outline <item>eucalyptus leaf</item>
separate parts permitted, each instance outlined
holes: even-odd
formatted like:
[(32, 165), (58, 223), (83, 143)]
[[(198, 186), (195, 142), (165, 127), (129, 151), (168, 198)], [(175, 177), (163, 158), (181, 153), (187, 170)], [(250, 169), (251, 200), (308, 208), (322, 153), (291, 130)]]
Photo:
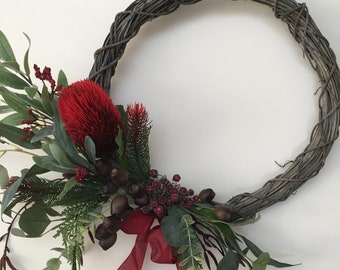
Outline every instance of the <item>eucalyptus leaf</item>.
[(28, 138), (28, 140), (23, 140), (20, 138), (28, 136), (27, 135), (22, 129), (8, 125), (6, 125), (0, 122), (0, 137), (4, 137), (15, 144), (16, 144), (27, 149), (39, 149), (41, 148), (41, 144), (37, 142), (31, 143)]
[(47, 264), (47, 267), (43, 270), (47, 269), (45, 270), (59, 270), (60, 268), (61, 263), (62, 263), (60, 259), (58, 258), (52, 258), (48, 260), (46, 264)]
[(19, 237), (27, 237), (27, 236), (24, 231), (18, 228), (12, 228), (11, 233), (12, 234)]
[(11, 87), (15, 89), (23, 89), (29, 85), (26, 81), (22, 79), (18, 76), (3, 66), (0, 65), (0, 84), (2, 84)]
[(163, 217), (161, 221), (161, 228), (162, 234), (164, 237), (167, 243), (171, 245), (173, 247), (180, 247), (186, 244), (185, 237), (186, 235), (179, 231), (180, 227), (179, 228), (180, 220), (177, 216), (169, 215), (164, 217)]
[(0, 59), (6, 61), (16, 61), (15, 56), (8, 40), (4, 33), (1, 30), (0, 32)]
[(0, 165), (0, 186), (2, 190), (9, 182), (9, 177), (7, 169), (2, 165)]
[(240, 260), (238, 254), (230, 250), (229, 250), (219, 263), (217, 267), (217, 270), (238, 270)]
[(95, 164), (96, 162), (96, 149), (95, 144), (92, 139), (91, 137), (87, 136), (85, 138), (85, 148), (88, 159), (92, 164)]
[(270, 258), (269, 254), (265, 252), (264, 251), (253, 263), (253, 270), (265, 270), (269, 262)]
[(52, 208), (51, 207), (47, 207), (46, 209), (45, 207), (45, 210), (48, 216), (55, 217), (60, 216), (60, 213)]
[(35, 203), (34, 205), (29, 208), (26, 209), (21, 215), (19, 221), (19, 226), (27, 235), (27, 237), (40, 237), (50, 223), (51, 222), (46, 213), (45, 209), (41, 206), (39, 204)]
[(29, 36), (25, 33), (23, 33), (27, 39), (29, 44), (25, 54), (24, 57), (24, 67), (26, 75), (28, 76), (30, 75), (29, 60), (28, 61), (29, 57), (29, 53), (31, 45), (31, 41)]

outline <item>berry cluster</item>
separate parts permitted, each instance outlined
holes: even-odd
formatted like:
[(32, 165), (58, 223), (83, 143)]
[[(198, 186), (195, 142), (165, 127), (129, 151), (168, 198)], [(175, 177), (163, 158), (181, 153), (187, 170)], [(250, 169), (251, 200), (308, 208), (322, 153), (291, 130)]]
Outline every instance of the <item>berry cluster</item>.
[(149, 179), (146, 187), (146, 191), (149, 197), (149, 203), (142, 207), (142, 211), (146, 214), (152, 213), (156, 214), (160, 218), (167, 214), (167, 208), (172, 205), (183, 206), (188, 207), (192, 207), (200, 200), (198, 195), (194, 195), (194, 191), (181, 186), (178, 182), (180, 181), (181, 177), (177, 174), (175, 174), (170, 182), (165, 176), (159, 175), (156, 170), (151, 170), (149, 173)]

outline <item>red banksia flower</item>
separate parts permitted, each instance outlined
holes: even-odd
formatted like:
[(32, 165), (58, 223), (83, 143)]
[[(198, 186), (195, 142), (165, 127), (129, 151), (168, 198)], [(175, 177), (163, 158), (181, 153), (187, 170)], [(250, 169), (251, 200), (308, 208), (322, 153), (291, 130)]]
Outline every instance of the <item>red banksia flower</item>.
[(58, 107), (61, 118), (69, 135), (75, 144), (83, 149), (84, 145), (85, 136), (90, 136), (96, 145), (97, 156), (104, 156), (113, 152), (117, 147), (115, 140), (115, 136), (117, 135), (119, 126), (121, 126), (121, 117), (118, 110), (100, 86), (89, 80), (82, 80), (74, 83), (63, 89), (60, 94), (58, 102)]

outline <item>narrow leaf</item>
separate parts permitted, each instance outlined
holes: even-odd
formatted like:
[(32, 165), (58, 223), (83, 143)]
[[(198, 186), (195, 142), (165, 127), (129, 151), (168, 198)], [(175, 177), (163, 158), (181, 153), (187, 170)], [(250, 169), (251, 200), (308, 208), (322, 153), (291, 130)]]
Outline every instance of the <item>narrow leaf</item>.
[(96, 172), (95, 171), (94, 165), (90, 164), (87, 160), (80, 156), (78, 151), (74, 144), (70, 138), (67, 134), (61, 119), (57, 108), (56, 101), (54, 101), (54, 103), (52, 107), (53, 108), (54, 120), (54, 134), (56, 139), (59, 143), (60, 147), (65, 150), (66, 154), (67, 154), (71, 161), (78, 165), (87, 169), (92, 172)]
[(62, 86), (64, 87), (68, 86), (68, 81), (66, 75), (63, 71), (64, 70), (60, 70), (58, 75), (57, 84), (58, 86)]
[(29, 60), (28, 61), (29, 57), (29, 53), (31, 45), (31, 41), (29, 37), (26, 33), (23, 33), (27, 39), (29, 44), (25, 54), (24, 57), (24, 67), (26, 75), (28, 76), (30, 75)]
[(0, 93), (7, 104), (9, 106), (14, 110), (23, 115), (26, 115), (27, 113), (27, 107), (26, 103), (21, 100), (19, 96), (15, 93), (10, 91), (7, 89), (3, 87), (0, 87)]
[(96, 162), (96, 149), (95, 144), (92, 139), (91, 137), (87, 136), (85, 138), (85, 148), (87, 156), (89, 160), (92, 164), (95, 164)]
[(0, 62), (0, 66), (1, 65), (10, 69), (17, 73), (20, 72), (20, 67), (18, 63), (14, 61), (9, 61), (5, 62)]
[(49, 136), (53, 134), (53, 127), (49, 126), (45, 127), (36, 132), (36, 133), (31, 139), (31, 143), (34, 143), (40, 141)]
[(0, 66), (0, 83), (6, 86), (13, 87), (11, 88), (18, 89), (23, 89), (29, 85), (28, 83), (13, 73), (4, 67), (2, 66)]
[(60, 200), (61, 199), (76, 185), (76, 181), (72, 178), (70, 179), (66, 182), (66, 183), (62, 192), (58, 195), (58, 199)]
[(49, 145), (49, 146), (51, 153), (54, 158), (59, 164), (60, 165), (66, 167), (73, 168), (75, 167), (68, 158), (64, 150), (56, 143), (53, 143)]
[(23, 147), (27, 149), (37, 149), (41, 148), (41, 144), (37, 142), (33, 143), (30, 142), (29, 139), (25, 140), (22, 140), (22, 137), (26, 137), (27, 135), (22, 129), (8, 125), (6, 125), (0, 122), (0, 137), (4, 137), (15, 144), (16, 144)]
[(51, 101), (51, 97), (46, 86), (43, 86), (42, 90), (41, 97), (42, 104), (45, 110), (48, 114), (50, 116), (52, 116), (53, 115)]
[(2, 190), (9, 182), (9, 177), (7, 169), (2, 165), (0, 165), (0, 186)]
[(25, 119), (29, 119), (33, 120), (34, 119), (33, 117), (29, 115), (25, 115), (18, 113), (14, 113), (12, 114), (11, 114), (2, 119), (1, 122), (4, 124), (12, 126), (17, 126), (21, 125), (23, 120)]
[(1, 30), (0, 32), (0, 59), (4, 60), (5, 61), (16, 61), (13, 51), (7, 38)]
[(35, 98), (34, 97), (36, 94), (38, 89), (35, 87), (25, 87), (24, 89), (29, 97), (31, 98)]
[(50, 171), (53, 171), (62, 173), (66, 173), (75, 174), (75, 169), (73, 168), (66, 167), (59, 164), (53, 157), (47, 156), (34, 156), (33, 159), (37, 165), (41, 167)]
[(253, 270), (265, 270), (267, 265), (268, 265), (270, 258), (269, 254), (265, 252), (261, 254), (253, 263)]
[[(253, 254), (257, 257), (258, 257), (263, 253), (264, 253), (261, 249), (248, 239), (245, 237), (241, 235), (239, 235), (243, 240), (246, 245)], [(270, 258), (268, 264), (274, 266), (278, 268), (282, 268), (294, 266), (296, 265), (285, 263), (280, 262)]]

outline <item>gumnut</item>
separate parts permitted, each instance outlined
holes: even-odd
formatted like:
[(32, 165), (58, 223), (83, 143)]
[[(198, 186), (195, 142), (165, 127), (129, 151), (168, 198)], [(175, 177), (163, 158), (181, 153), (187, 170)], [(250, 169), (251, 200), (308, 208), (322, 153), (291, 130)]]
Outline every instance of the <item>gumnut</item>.
[(110, 217), (105, 217), (102, 223), (103, 228), (106, 230), (110, 233), (116, 233), (121, 227), (122, 222), (120, 218), (116, 216), (108, 216)]
[(233, 218), (233, 213), (234, 213), (232, 209), (225, 205), (218, 205), (214, 208), (214, 212), (217, 219), (226, 222), (231, 222)]
[(145, 192), (143, 188), (142, 188), (140, 184), (136, 183), (133, 183), (129, 184), (128, 188), (128, 192), (131, 197), (135, 198), (142, 197)]
[(103, 193), (106, 194), (113, 194), (117, 192), (119, 188), (119, 187), (115, 185), (111, 182), (106, 182), (108, 183), (103, 184), (102, 189)]
[(106, 230), (103, 226), (103, 224), (99, 224), (101, 225), (98, 225), (95, 231), (95, 237), (97, 240), (108, 239), (106, 238), (110, 237), (111, 233)]
[(135, 198), (134, 199), (134, 203), (139, 206), (144, 206), (148, 204), (150, 200), (148, 195), (145, 191), (142, 195), (142, 196)]
[(111, 172), (113, 168), (113, 166), (105, 162), (101, 159), (100, 159), (96, 162), (95, 167), (99, 175), (105, 179), (108, 179), (110, 176)]
[(115, 243), (117, 239), (117, 233), (113, 233), (110, 237), (106, 239), (102, 239), (99, 241), (99, 245), (101, 246), (103, 250), (107, 250), (112, 247)]
[(207, 203), (212, 201), (216, 194), (213, 190), (214, 189), (208, 188), (207, 189), (203, 189), (199, 194), (200, 201), (204, 203), (205, 202)]
[(110, 173), (110, 179), (112, 183), (120, 187), (123, 186), (125, 186), (127, 184), (129, 180), (128, 176), (128, 172), (120, 168), (113, 168)]
[(111, 215), (115, 216), (116, 215), (120, 215), (124, 213), (128, 208), (129, 207), (128, 202), (128, 198), (124, 195), (123, 194), (116, 196), (111, 202)]

